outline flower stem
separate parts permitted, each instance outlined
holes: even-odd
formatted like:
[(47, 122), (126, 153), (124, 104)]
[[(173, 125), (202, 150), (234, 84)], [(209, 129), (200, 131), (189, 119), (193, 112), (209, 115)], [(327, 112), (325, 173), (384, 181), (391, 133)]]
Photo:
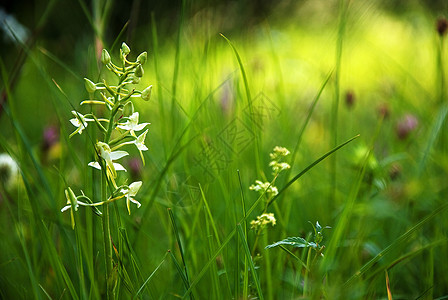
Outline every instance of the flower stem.
[[(114, 297), (113, 293), (114, 287), (112, 272), (113, 268), (112, 251), (111, 237), (110, 232), (109, 209), (109, 203), (105, 203), (104, 206), (102, 220), (103, 231), (104, 247), (105, 258), (106, 274), (107, 299), (113, 299)], [(107, 193), (106, 180), (104, 174), (102, 174), (102, 195), (103, 199), (107, 197)]]

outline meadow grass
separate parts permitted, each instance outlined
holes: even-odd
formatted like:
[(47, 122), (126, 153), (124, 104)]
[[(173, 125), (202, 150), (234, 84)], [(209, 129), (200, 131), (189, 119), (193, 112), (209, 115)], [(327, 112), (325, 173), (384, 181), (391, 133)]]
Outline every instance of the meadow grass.
[[(79, 109), (79, 101), (89, 98), (81, 78), (101, 78), (107, 75), (97, 62), (97, 47), (84, 45), (77, 55), (80, 65), (61, 60), (46, 45), (21, 45), (27, 58), (13, 86), (12, 75), (3, 56), (0, 62), (3, 90), (7, 98), (0, 119), (0, 148), (19, 163), (21, 180), (12, 189), (0, 184), (0, 296), (5, 299), (104, 299), (107, 279), (116, 299), (321, 299), (442, 299), (448, 296), (447, 231), (447, 187), (446, 119), (447, 111), (444, 58), (445, 37), (436, 34), (435, 17), (422, 10), (413, 19), (393, 17), (371, 4), (340, 0), (338, 9), (319, 11), (330, 17), (324, 22), (274, 19), (239, 31), (220, 32), (223, 17), (213, 9), (190, 16), (187, 1), (183, 1), (176, 34), (165, 37), (154, 14), (148, 18), (147, 37), (139, 41), (130, 57), (148, 49), (149, 55), (141, 88), (153, 83), (151, 102), (134, 102), (142, 122), (151, 122), (144, 165), (131, 172), (132, 160), (124, 161), (130, 177), (144, 181), (138, 199), (143, 205), (129, 215), (123, 201), (109, 204), (111, 248), (104, 250), (105, 239), (101, 218), (88, 208), (76, 211), (74, 231), (68, 215), (59, 212), (66, 202), (64, 191), (69, 185), (77, 193), (82, 190), (96, 201), (103, 201), (101, 175), (84, 167), (94, 159), (95, 127), (88, 127), (87, 135), (68, 137), (73, 130), (69, 121), (71, 109)], [(310, 246), (264, 248), (289, 237), (299, 237), (312, 243), (316, 221), (331, 228), (323, 231), (322, 256)], [(95, 7), (93, 15), (80, 0), (97, 41), (108, 45), (104, 36), (111, 7)], [(290, 169), (273, 177), (269, 155), (276, 145), (288, 148)], [(268, 225), (260, 234), (251, 228), (251, 221), (265, 212), (274, 213), (276, 226)], [(278, 188), (278, 194), (269, 199), (248, 189), (258, 179)], [(47, 149), (42, 147), (42, 132), (52, 125), (60, 138)], [(119, 34), (108, 49), (113, 57), (124, 34)], [(112, 251), (112, 269), (108, 275), (104, 256)], [(354, 94), (354, 105), (346, 102), (349, 91)]]

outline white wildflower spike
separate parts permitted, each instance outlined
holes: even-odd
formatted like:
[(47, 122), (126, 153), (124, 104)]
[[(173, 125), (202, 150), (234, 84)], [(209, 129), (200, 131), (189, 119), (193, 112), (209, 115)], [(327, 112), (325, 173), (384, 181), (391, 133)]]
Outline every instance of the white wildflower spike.
[(138, 208), (142, 205), (139, 202), (133, 198), (138, 192), (142, 185), (142, 181), (138, 181), (130, 184), (127, 189), (121, 189), (120, 192), (124, 194), (126, 197), (126, 203), (129, 214), (130, 214), (130, 202), (132, 202), (136, 204)]
[[(81, 134), (91, 121), (98, 127), (98, 135), (91, 138), (97, 140), (94, 146), (96, 154), (95, 160), (87, 164), (90, 167), (102, 170), (102, 180), (106, 179), (106, 183), (110, 189), (106, 189), (102, 194), (102, 200), (94, 202), (82, 192), (77, 197), (70, 188), (63, 190), (68, 203), (61, 209), (62, 213), (70, 209), (73, 229), (75, 220), (74, 215), (79, 206), (91, 207), (98, 216), (102, 213), (96, 208), (126, 198), (128, 212), (130, 213), (130, 202), (134, 203), (140, 208), (140, 203), (134, 198), (143, 184), (140, 180), (127, 185), (128, 179), (117, 178), (117, 171), (127, 171), (117, 160), (130, 154), (125, 151), (120, 151), (120, 147), (137, 147), (144, 165), (143, 151), (148, 151), (145, 141), (148, 131), (147, 127), (150, 123), (139, 123), (139, 113), (134, 110), (133, 98), (141, 98), (146, 101), (150, 100), (152, 85), (141, 91), (134, 87), (128, 86), (139, 83), (144, 73), (143, 65), (148, 60), (148, 52), (142, 52), (134, 62), (126, 59), (131, 50), (127, 44), (123, 42), (120, 49), (120, 63), (117, 65), (112, 62), (111, 54), (104, 48), (101, 53), (101, 61), (110, 72), (117, 76), (117, 84), (110, 85), (105, 79), (96, 82), (84, 77), (84, 86), (90, 96), (87, 100), (81, 101), (81, 105), (87, 104), (102, 105), (106, 106), (108, 110), (101, 110), (101, 115), (91, 112), (83, 115), (73, 109), (72, 113), (75, 117), (69, 120), (75, 128), (70, 137), (78, 133)], [(0, 168), (0, 185), (2, 183), (2, 176)]]
[(77, 129), (69, 136), (71, 137), (75, 134), (77, 133), (82, 134), (82, 131), (86, 128), (88, 124), (87, 122), (91, 122), (95, 120), (93, 119), (87, 118), (83, 115), (78, 112), (74, 111), (71, 111), (75, 118), (70, 119), (70, 121)]

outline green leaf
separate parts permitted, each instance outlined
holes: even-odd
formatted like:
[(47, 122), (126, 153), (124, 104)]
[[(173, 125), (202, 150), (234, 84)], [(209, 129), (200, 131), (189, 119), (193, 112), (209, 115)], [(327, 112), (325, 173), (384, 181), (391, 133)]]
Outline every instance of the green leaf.
[(300, 237), (290, 237), (280, 241), (279, 241), (273, 244), (266, 246), (265, 249), (267, 249), (275, 247), (282, 245), (289, 245), (298, 248), (305, 248), (309, 247), (316, 248), (316, 244), (311, 242), (309, 242), (304, 239)]

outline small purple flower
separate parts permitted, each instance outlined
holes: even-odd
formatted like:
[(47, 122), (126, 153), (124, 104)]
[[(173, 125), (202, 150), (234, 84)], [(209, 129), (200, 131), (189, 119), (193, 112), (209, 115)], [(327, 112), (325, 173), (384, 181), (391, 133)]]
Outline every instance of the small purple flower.
[(141, 177), (142, 169), (142, 163), (139, 159), (135, 158), (133, 158), (129, 160), (128, 164), (128, 168), (130, 172), (131, 176), (131, 178), (136, 179)]
[(59, 141), (59, 131), (57, 127), (53, 126), (50, 126), (45, 128), (43, 134), (43, 138), (42, 147), (44, 151), (46, 151)]
[(413, 115), (409, 114), (407, 114), (400, 120), (399, 121), (396, 126), (396, 132), (399, 139), (402, 140), (407, 138), (409, 134), (417, 128), (419, 123), (418, 119)]

